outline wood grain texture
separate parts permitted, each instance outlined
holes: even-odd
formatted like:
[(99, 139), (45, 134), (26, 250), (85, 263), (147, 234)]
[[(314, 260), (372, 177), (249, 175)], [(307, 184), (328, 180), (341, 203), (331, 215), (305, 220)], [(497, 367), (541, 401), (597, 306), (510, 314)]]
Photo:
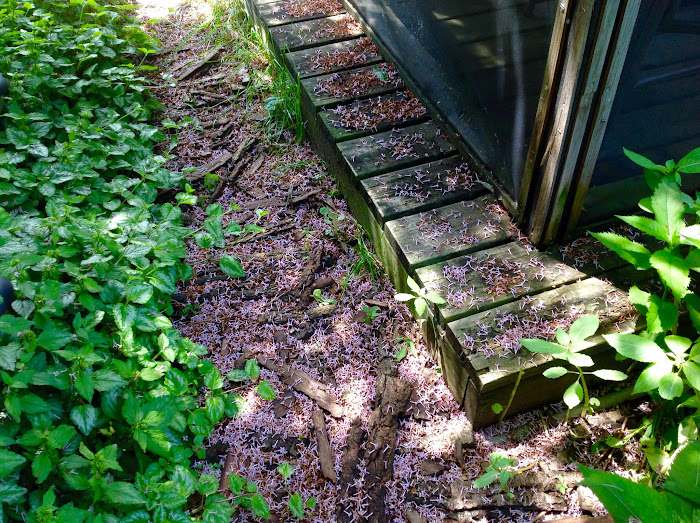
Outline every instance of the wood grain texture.
[(361, 180), (373, 176), (407, 167), (440, 159), (455, 153), (455, 149), (440, 129), (433, 121), (415, 125), (345, 142), (338, 144), (338, 148), (345, 159), (351, 171), (357, 180)]
[(507, 214), (498, 212), (502, 209), (493, 196), (484, 196), (477, 199), (445, 206), (429, 211), (419, 213), (388, 222), (385, 227), (387, 237), (397, 250), (400, 258), (412, 269), (428, 265), (469, 253), (483, 250), (504, 242), (510, 239), (510, 228), (512, 224)]
[[(487, 189), (483, 185), (467, 174), (468, 167), (461, 156), (452, 156), (444, 159), (426, 163), (362, 180), (362, 189), (371, 202), (370, 206), (381, 223), (409, 215), (465, 200), (471, 200), (486, 193)], [(471, 183), (467, 183), (467, 178), (472, 179)]]
[(509, 243), (429, 266), (417, 269), (416, 273), (419, 283), (447, 300), (447, 304), (436, 307), (440, 320), (445, 323), (482, 311), (495, 308), (518, 299), (523, 296), (531, 295), (569, 283), (587, 278), (587, 275), (563, 263), (561, 259), (526, 247), (517, 242)]
[[(286, 53), (286, 59), (291, 71), (297, 78), (301, 79), (333, 73), (377, 63), (382, 62), (383, 58), (378, 52), (368, 51), (356, 52), (356, 50), (367, 46), (369, 39), (364, 36), (352, 39), (328, 44), (308, 49)], [(330, 61), (320, 62), (321, 58), (327, 57), (353, 52), (359, 61), (348, 66), (333, 66)]]
[(258, 8), (258, 13), (260, 18), (268, 27), (272, 27), (282, 25), (340, 14), (346, 12), (339, 2), (338, 9), (333, 9), (328, 12), (314, 12), (301, 16), (296, 16), (289, 14), (284, 7), (289, 4), (288, 0), (278, 0), (273, 2), (259, 3)]
[(280, 51), (294, 51), (314, 47), (333, 42), (354, 38), (363, 34), (359, 25), (348, 31), (339, 33), (336, 29), (355, 23), (347, 13), (328, 17), (269, 28), (270, 33), (276, 47)]

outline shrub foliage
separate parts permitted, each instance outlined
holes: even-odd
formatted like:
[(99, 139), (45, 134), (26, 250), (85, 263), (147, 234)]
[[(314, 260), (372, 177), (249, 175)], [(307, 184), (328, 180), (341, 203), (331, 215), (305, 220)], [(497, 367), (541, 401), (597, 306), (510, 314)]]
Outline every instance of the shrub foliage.
[[(0, 61), (0, 72), (10, 80), (10, 95), (0, 100), (3, 114), (0, 120), (0, 275), (10, 278), (18, 297), (0, 321), (0, 369), (3, 409), (0, 413), (0, 520), (48, 522), (146, 522), (202, 520), (228, 522), (234, 508), (217, 493), (218, 479), (192, 471), (192, 460), (203, 457), (203, 443), (219, 420), (237, 413), (241, 397), (223, 392), (223, 377), (210, 361), (202, 358), (207, 349), (180, 336), (168, 318), (177, 281), (191, 278), (192, 270), (185, 262), (185, 237), (192, 232), (182, 226), (180, 206), (155, 203), (159, 189), (177, 186), (181, 176), (163, 167), (166, 158), (153, 154), (153, 145), (164, 137), (149, 121), (159, 104), (148, 97), (138, 60), (148, 51), (150, 39), (127, 18), (130, 7), (92, 0), (18, 2), (0, 0), (0, 41), (5, 52)], [(238, 500), (260, 515), (267, 515), (265, 501), (252, 489)]]

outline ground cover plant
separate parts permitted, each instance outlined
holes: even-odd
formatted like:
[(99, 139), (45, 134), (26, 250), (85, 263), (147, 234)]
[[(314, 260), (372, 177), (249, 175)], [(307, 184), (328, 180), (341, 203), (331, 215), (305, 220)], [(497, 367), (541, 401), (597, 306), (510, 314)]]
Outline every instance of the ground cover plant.
[[(634, 393), (649, 393), (656, 406), (639, 430), (653, 485), (665, 483), (664, 492), (660, 493), (611, 475), (585, 469), (586, 483), (596, 491), (618, 522), (634, 517), (644, 521), (693, 521), (698, 519), (697, 499), (700, 495), (700, 482), (697, 475), (700, 414), (700, 301), (690, 273), (700, 271), (700, 192), (692, 196), (682, 190), (683, 175), (700, 174), (700, 149), (696, 149), (677, 162), (670, 160), (664, 165), (659, 165), (636, 153), (625, 150), (627, 156), (644, 169), (645, 179), (653, 194), (638, 203), (644, 215), (618, 217), (650, 238), (646, 245), (614, 233), (594, 233), (593, 236), (639, 270), (655, 270), (662, 283), (662, 295), (652, 294), (634, 286), (630, 289), (629, 298), (646, 320), (646, 329), (640, 334), (609, 334), (604, 337), (622, 359), (631, 360), (633, 369), (641, 363), (643, 368), (634, 385)], [(648, 513), (649, 496), (656, 500), (657, 514)], [(625, 496), (624, 504), (619, 501), (620, 491)], [(658, 242), (658, 249), (651, 246), (652, 242)]]
[[(0, 374), (3, 384), (3, 410), (0, 421), (0, 520), (76, 522), (143, 521), (190, 521), (190, 512), (207, 521), (228, 521), (234, 509), (225, 498), (217, 494), (218, 478), (191, 470), (192, 460), (204, 455), (203, 442), (218, 421), (239, 411), (239, 396), (223, 391), (224, 380), (211, 361), (202, 358), (208, 349), (181, 336), (169, 320), (176, 283), (192, 277), (192, 268), (185, 264), (185, 238), (194, 232), (182, 226), (181, 206), (192, 202), (189, 194), (178, 196), (178, 204), (157, 203), (158, 192), (178, 185), (182, 175), (163, 167), (166, 157), (154, 155), (153, 146), (165, 136), (150, 123), (160, 104), (148, 96), (141, 72), (149, 67), (137, 65), (152, 49), (152, 42), (129, 18), (130, 6), (85, 0), (62, 3), (39, 1), (32, 3), (0, 2), (0, 42), (4, 50), (0, 71), (10, 82), (10, 93), (1, 100), (4, 111), (0, 124), (0, 274), (11, 279), (17, 296), (11, 311), (0, 317)], [(235, 499), (261, 516), (268, 512), (266, 501), (251, 486), (247, 495)], [(223, 208), (212, 206), (206, 228), (214, 242), (220, 237)], [(221, 269), (234, 273), (241, 267), (235, 260), (226, 259)]]

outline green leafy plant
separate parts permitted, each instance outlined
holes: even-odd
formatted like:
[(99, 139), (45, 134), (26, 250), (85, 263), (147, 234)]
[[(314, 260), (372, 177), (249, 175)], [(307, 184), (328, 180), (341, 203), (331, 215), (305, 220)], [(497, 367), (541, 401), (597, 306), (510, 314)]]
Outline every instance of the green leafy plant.
[(592, 367), (595, 362), (588, 356), (580, 351), (586, 347), (586, 339), (592, 336), (597, 332), (599, 325), (598, 315), (587, 315), (576, 320), (571, 326), (568, 333), (561, 328), (557, 329), (556, 338), (559, 343), (555, 343), (540, 339), (521, 339), (521, 344), (532, 352), (547, 354), (556, 359), (562, 360), (574, 367), (575, 371), (559, 366), (550, 367), (543, 372), (544, 376), (551, 379), (557, 379), (567, 374), (574, 374), (577, 379), (564, 391), (563, 400), (570, 410), (583, 402), (582, 413), (584, 417), (588, 412), (590, 401), (589, 390), (586, 382), (585, 375), (590, 374), (607, 381), (621, 381), (627, 378), (627, 375), (617, 370), (601, 369), (589, 372), (584, 372), (584, 368)]
[(266, 519), (271, 517), (269, 506), (263, 496), (257, 493), (257, 484), (248, 481), (244, 478), (231, 473), (229, 476), (229, 483), (233, 497), (233, 504), (242, 506), (244, 508), (250, 510), (256, 516)]
[(407, 278), (407, 283), (412, 293), (397, 293), (395, 296), (396, 301), (409, 302), (413, 301), (414, 309), (419, 318), (422, 318), (427, 308), (429, 302), (434, 304), (441, 305), (446, 303), (444, 299), (439, 295), (424, 288), (421, 288), (409, 275)]
[[(612, 232), (592, 233), (600, 242), (639, 270), (654, 269), (664, 287), (660, 297), (635, 287), (630, 288), (629, 299), (646, 319), (646, 328), (641, 334), (609, 334), (604, 337), (620, 356), (646, 365), (634, 384), (634, 393), (649, 392), (660, 404), (642, 439), (649, 462), (658, 466), (662, 473), (672, 460), (672, 452), (685, 442), (697, 440), (700, 421), (700, 346), (698, 338), (700, 327), (700, 298), (691, 288), (691, 271), (700, 272), (700, 192), (693, 197), (681, 191), (682, 175), (700, 173), (700, 149), (696, 149), (677, 162), (670, 160), (664, 165), (659, 165), (636, 153), (625, 150), (625, 155), (644, 169), (644, 177), (653, 195), (640, 201), (639, 206), (644, 214), (640, 216), (620, 216), (621, 220), (659, 243), (657, 249), (651, 249), (641, 243)], [(690, 320), (690, 324), (683, 335), (679, 335), (680, 319), (685, 316)]]
[(652, 487), (609, 473), (592, 469), (579, 465), (584, 477), (582, 484), (588, 486), (598, 497), (612, 516), (615, 522), (642, 521), (646, 523), (686, 522), (697, 521), (700, 514), (700, 478), (697, 473), (700, 468), (700, 442), (695, 441), (682, 446), (671, 466), (666, 479), (660, 491)]
[[(309, 497), (305, 502), (300, 494), (291, 494), (288, 500), (288, 507), (293, 516), (302, 521), (306, 516), (307, 509), (312, 510), (316, 507), (317, 501), (315, 497)], [(278, 464), (277, 470), (283, 478), (286, 484), (291, 476), (292, 476), (295, 468), (286, 462)]]
[(336, 300), (332, 298), (326, 298), (322, 296), (322, 292), (321, 289), (315, 289), (312, 294), (317, 303), (321, 305), (333, 305), (338, 304)]
[(339, 213), (333, 210), (328, 207), (324, 206), (319, 209), (320, 214), (324, 217), (324, 221), (329, 228), (324, 232), (328, 236), (341, 237), (342, 235), (339, 226), (340, 222), (345, 221), (346, 217), (343, 213)]
[(489, 456), (489, 460), (488, 465), (483, 475), (476, 479), (473, 484), (474, 488), (483, 488), (490, 485), (498, 478), (501, 487), (509, 498), (515, 497), (511, 492), (507, 490), (507, 482), (512, 479), (517, 472), (512, 469), (517, 460), (499, 452), (492, 452)]
[(400, 337), (393, 341), (398, 346), (394, 354), (395, 359), (399, 362), (406, 358), (409, 352), (413, 355), (417, 355), (417, 352), (415, 344), (410, 338)]
[(369, 306), (365, 304), (362, 304), (362, 309), (365, 313), (364, 323), (371, 324), (379, 315), (378, 306)]
[[(149, 123), (160, 104), (148, 96), (142, 71), (149, 68), (130, 61), (149, 52), (151, 41), (128, 16), (129, 7), (93, 0), (15, 2), (0, 0), (0, 41), (5, 52), (0, 71), (11, 80), (12, 95), (0, 120), (0, 275), (10, 278), (17, 295), (11, 311), (0, 317), (0, 371), (3, 411), (0, 417), (0, 520), (95, 522), (138, 521), (228, 521), (235, 509), (218, 491), (218, 478), (195, 472), (192, 462), (205, 457), (204, 443), (217, 423), (238, 413), (242, 398), (225, 390), (222, 376), (206, 355), (207, 349), (181, 336), (168, 318), (173, 312), (170, 294), (194, 273), (183, 261), (187, 255), (184, 239), (194, 232), (183, 226), (180, 205), (197, 203), (190, 186), (177, 196), (177, 204), (155, 202), (160, 190), (179, 186), (183, 175), (164, 168), (166, 157), (154, 154), (153, 147), (166, 136)], [(217, 244), (223, 210), (212, 207), (204, 228)]]
[[(260, 375), (260, 367), (255, 359), (251, 359), (246, 362), (244, 369), (234, 369), (228, 373), (227, 377), (230, 381), (239, 382), (244, 382), (250, 380), (257, 380)], [(276, 393), (268, 381), (263, 380), (258, 383), (256, 393), (262, 398), (267, 400), (276, 399)]]

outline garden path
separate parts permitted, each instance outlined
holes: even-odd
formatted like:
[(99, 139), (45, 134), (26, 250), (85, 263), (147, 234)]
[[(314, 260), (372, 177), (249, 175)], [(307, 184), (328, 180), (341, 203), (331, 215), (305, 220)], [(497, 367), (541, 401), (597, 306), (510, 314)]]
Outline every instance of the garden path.
[[(209, 347), (211, 359), (224, 374), (243, 369), (254, 358), (261, 368), (259, 377), (229, 384), (243, 399), (239, 416), (220, 424), (208, 444), (207, 459), (196, 466), (214, 474), (233, 473), (255, 482), (271, 506), (273, 522), (293, 520), (287, 504), (290, 494), (316, 498), (317, 506), (306, 513), (307, 522), (354, 521), (430, 522), (441, 521), (530, 521), (603, 512), (596, 499), (576, 483), (580, 478), (572, 459), (585, 463), (606, 460), (614, 471), (640, 456), (632, 449), (596, 456), (577, 452), (621, 429), (628, 413), (616, 411), (591, 417), (587, 423), (561, 423), (547, 411), (530, 412), (475, 432), (441, 379), (440, 371), (421, 343), (416, 324), (404, 304), (394, 300), (394, 289), (367, 245), (361, 229), (351, 217), (331, 175), (307, 143), (296, 143), (293, 132), (277, 127), (269, 113), (279, 102), (274, 68), (242, 16), (240, 2), (173, 2), (168, 12), (145, 9), (159, 7), (156, 0), (140, 0), (145, 18), (151, 13), (163, 17), (148, 25), (163, 49), (147, 62), (154, 66), (152, 94), (165, 106), (161, 116), (170, 139), (162, 144), (172, 169), (193, 169), (187, 176), (203, 202), (240, 206), (229, 218), (242, 227), (223, 248), (206, 250), (189, 243), (189, 261), (196, 275), (173, 297), (177, 315), (174, 322), (183, 334)], [(475, 490), (470, 483), (481, 474), (491, 452), (505, 452), (527, 470), (508, 484), (513, 497), (506, 496), (498, 485)], [(239, 259), (246, 275), (235, 280), (218, 271), (218, 258), (226, 253)], [(206, 217), (204, 206), (193, 206), (185, 218), (191, 228), (201, 227)], [(277, 398), (265, 401), (255, 391), (260, 379), (271, 383)], [(277, 467), (286, 461), (295, 469), (289, 478), (284, 480)], [(257, 518), (242, 510), (235, 521), (253, 521)]]

